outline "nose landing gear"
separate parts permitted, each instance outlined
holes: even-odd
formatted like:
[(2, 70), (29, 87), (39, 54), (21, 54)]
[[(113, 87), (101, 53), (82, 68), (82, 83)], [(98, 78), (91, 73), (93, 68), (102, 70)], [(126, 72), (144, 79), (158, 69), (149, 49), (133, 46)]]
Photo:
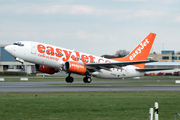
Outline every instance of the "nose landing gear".
[(20, 65), (20, 69), (24, 69), (24, 65), (22, 65), (24, 64)]
[(17, 57), (16, 57), (13, 59), (21, 63), (20, 68), (20, 69), (24, 69), (24, 64), (23, 66), (24, 60)]

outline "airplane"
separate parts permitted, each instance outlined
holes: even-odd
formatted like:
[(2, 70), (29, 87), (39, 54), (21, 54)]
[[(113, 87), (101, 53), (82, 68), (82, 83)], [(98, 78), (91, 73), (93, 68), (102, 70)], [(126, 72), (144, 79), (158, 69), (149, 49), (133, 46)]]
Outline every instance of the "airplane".
[(151, 60), (147, 60), (150, 51), (154, 41), (156, 34), (154, 33), (150, 33), (147, 37), (140, 42), (134, 50), (130, 52), (130, 54), (122, 58), (117, 58), (109, 59), (88, 54), (56, 46), (37, 42), (29, 41), (22, 41), (16, 42), (11, 45), (9, 45), (4, 48), (9, 54), (13, 56), (16, 61), (21, 62), (23, 67), (23, 65), (24, 61), (32, 63), (36, 64), (35, 65), (36, 70), (45, 73), (49, 74), (53, 74), (60, 71), (64, 71), (68, 73), (68, 75), (65, 79), (67, 83), (71, 83), (75, 80), (74, 79), (71, 75), (71, 73), (77, 74), (86, 76), (83, 79), (84, 83), (90, 83), (92, 80), (91, 76), (92, 77), (103, 78), (122, 79), (126, 78), (143, 76), (146, 71), (151, 71), (160, 70), (162, 69), (144, 69), (145, 63), (154, 62), (156, 61)]

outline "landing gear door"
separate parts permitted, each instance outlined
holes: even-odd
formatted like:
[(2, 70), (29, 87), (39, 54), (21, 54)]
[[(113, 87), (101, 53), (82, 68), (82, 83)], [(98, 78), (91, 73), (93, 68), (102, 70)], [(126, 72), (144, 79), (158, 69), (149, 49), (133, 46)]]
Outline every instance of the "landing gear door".
[(36, 54), (36, 44), (35, 43), (31, 43), (31, 52), (32, 54)]

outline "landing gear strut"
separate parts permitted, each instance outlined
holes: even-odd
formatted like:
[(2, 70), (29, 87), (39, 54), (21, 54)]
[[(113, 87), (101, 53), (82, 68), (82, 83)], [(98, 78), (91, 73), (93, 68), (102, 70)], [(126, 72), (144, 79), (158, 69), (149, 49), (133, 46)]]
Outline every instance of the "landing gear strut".
[(16, 57), (13, 59), (21, 63), (20, 68), (20, 69), (24, 69), (24, 64), (23, 66), (24, 60), (17, 57)]
[(70, 72), (67, 78), (66, 76), (66, 82), (68, 83), (72, 83), (74, 80), (74, 78), (69, 75), (71, 74)]

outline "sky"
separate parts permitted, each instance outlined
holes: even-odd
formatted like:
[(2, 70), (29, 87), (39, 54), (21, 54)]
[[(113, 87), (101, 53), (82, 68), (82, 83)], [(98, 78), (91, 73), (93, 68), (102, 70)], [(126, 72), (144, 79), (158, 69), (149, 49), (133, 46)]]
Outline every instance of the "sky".
[(46, 43), (82, 52), (99, 56), (106, 54), (114, 55), (116, 51), (124, 49), (130, 51), (134, 49), (150, 32), (156, 33), (157, 35), (154, 43), (151, 52), (161, 53), (161, 50), (171, 50), (180, 51), (180, 0), (0, 0), (0, 44), (11, 44), (17, 41), (33, 41)]

